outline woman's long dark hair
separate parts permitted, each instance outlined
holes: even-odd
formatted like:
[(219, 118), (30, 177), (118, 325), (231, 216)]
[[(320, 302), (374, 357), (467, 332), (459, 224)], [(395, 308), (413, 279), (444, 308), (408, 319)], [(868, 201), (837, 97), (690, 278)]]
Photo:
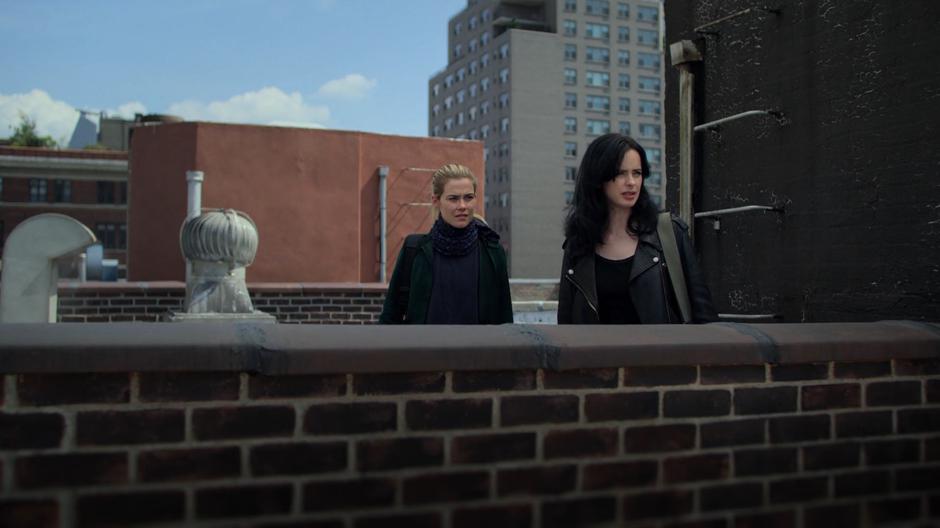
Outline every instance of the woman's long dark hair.
[(608, 203), (604, 190), (604, 184), (614, 179), (619, 172), (625, 154), (630, 150), (635, 150), (640, 155), (643, 184), (636, 203), (632, 208), (627, 228), (631, 234), (638, 235), (656, 230), (657, 210), (645, 187), (645, 182), (651, 172), (645, 151), (633, 138), (617, 133), (610, 133), (594, 139), (588, 147), (581, 162), (578, 172), (572, 201), (568, 208), (565, 224), (565, 234), (568, 249), (574, 257), (593, 252), (597, 245), (601, 243), (608, 223), (609, 209)]

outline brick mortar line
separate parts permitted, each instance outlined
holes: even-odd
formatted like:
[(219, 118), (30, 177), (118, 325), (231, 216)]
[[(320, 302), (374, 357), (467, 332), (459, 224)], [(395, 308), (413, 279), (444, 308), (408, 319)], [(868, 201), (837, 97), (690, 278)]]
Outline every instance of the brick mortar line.
[[(213, 483), (176, 485), (170, 488), (170, 483), (132, 488), (124, 487), (91, 486), (70, 490), (54, 489), (12, 494), (9, 499), (31, 499), (56, 498), (63, 503), (62, 513), (68, 517), (74, 512), (78, 496), (88, 496), (103, 493), (143, 493), (163, 491), (182, 491), (185, 497), (192, 495), (193, 500), (196, 492), (209, 489), (241, 488), (246, 486), (295, 486), (302, 490), (305, 484), (319, 482), (300, 477), (289, 479), (277, 478), (224, 484), (220, 482)], [(613, 497), (615, 501), (622, 502), (626, 497), (638, 496), (657, 491), (644, 487), (581, 491), (575, 498), (553, 495), (516, 495), (440, 503), (429, 503), (399, 506), (394, 504), (386, 508), (379, 507), (361, 516), (380, 516), (385, 513), (423, 511), (442, 509), (444, 514), (463, 507), (502, 505), (512, 505), (527, 500), (536, 511), (547, 502), (556, 502), (570, 499), (579, 500), (600, 497)], [(867, 495), (840, 497), (831, 496), (791, 503), (783, 507), (803, 509), (820, 504), (830, 505), (848, 503), (863, 506), (886, 500), (922, 499), (930, 490), (893, 491), (889, 498), (882, 495)], [(753, 483), (760, 484), (764, 490), (768, 490), (771, 483), (788, 479), (768, 480), (758, 478), (731, 479), (676, 484), (666, 489), (691, 492), (695, 498), (702, 490), (721, 486)], [(752, 511), (763, 512), (769, 507), (776, 507), (767, 500), (762, 506), (704, 511), (699, 507), (690, 515), (708, 516), (713, 515), (736, 515)], [(360, 514), (343, 509), (318, 512), (304, 512), (300, 504), (301, 515), (316, 519), (340, 515), (359, 518)], [(288, 514), (253, 515), (252, 522), (273, 518), (280, 518)], [(396, 479), (396, 490), (403, 490), (404, 478)], [(223, 522), (218, 519), (206, 519), (196, 522), (207, 523)], [(491, 491), (496, 492), (495, 486)]]

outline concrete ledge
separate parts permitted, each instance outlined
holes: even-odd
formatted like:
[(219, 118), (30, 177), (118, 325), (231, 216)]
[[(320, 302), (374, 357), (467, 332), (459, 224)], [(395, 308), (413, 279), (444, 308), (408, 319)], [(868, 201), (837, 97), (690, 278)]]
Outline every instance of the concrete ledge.
[(508, 325), (483, 327), (467, 326), (371, 326), (267, 325), (247, 323), (190, 324), (112, 323), (62, 324), (0, 324), (0, 373), (59, 372), (240, 371), (271, 374), (392, 372), (526, 369), (543, 368), (552, 370), (663, 365), (734, 365), (789, 364), (835, 361), (855, 362), (894, 359), (940, 358), (940, 324), (902, 321), (888, 321), (873, 323), (755, 324), (716, 323), (712, 325), (574, 326)]

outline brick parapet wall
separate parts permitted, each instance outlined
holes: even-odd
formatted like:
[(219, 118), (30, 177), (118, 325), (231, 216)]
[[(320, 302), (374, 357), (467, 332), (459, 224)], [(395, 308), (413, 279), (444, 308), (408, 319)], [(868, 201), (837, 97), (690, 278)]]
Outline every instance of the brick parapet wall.
[(0, 419), (0, 525), (67, 526), (185, 525), (296, 526), (577, 526), (590, 524), (660, 526), (862, 526), (895, 523), (924, 526), (940, 523), (940, 330), (936, 324), (882, 323), (863, 325), (711, 325), (702, 327), (558, 328), (522, 327), (369, 328), (253, 325), (0, 325), (0, 372), (4, 373)]
[[(255, 309), (275, 316), (280, 323), (324, 324), (368, 324), (377, 322), (384, 300), (386, 287), (382, 284), (336, 283), (248, 283), (248, 289)], [(58, 292), (58, 318), (60, 322), (157, 322), (170, 311), (177, 312), (182, 311), (185, 295), (185, 283), (173, 281), (158, 282), (84, 283), (61, 281)]]
[[(372, 324), (377, 322), (384, 302), (386, 285), (379, 283), (248, 283), (248, 289), (255, 309), (275, 316), (280, 323), (319, 324)], [(71, 323), (128, 322), (159, 322), (167, 312), (178, 312), (182, 310), (185, 296), (185, 283), (176, 281), (134, 282), (91, 282), (61, 281), (58, 290), (58, 321)], [(557, 281), (514, 280), (511, 285), (513, 299), (517, 301), (551, 301), (557, 298)], [(521, 304), (520, 310), (528, 305)]]

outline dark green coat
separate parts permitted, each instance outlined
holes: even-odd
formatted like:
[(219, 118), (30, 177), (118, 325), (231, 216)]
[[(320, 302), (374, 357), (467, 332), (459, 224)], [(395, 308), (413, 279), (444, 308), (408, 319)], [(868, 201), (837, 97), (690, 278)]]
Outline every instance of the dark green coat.
[[(431, 237), (425, 234), (419, 245), (413, 261), (408, 298), (407, 313), (401, 313), (399, 300), (402, 262), (405, 251), (404, 246), (399, 254), (389, 285), (379, 322), (385, 324), (424, 324), (427, 319), (433, 280), (432, 264), (433, 260), (433, 251)], [(513, 323), (513, 318), (506, 255), (497, 238), (481, 236), (479, 240), (480, 245), (480, 255), (478, 291), (479, 324), (492, 324)]]

